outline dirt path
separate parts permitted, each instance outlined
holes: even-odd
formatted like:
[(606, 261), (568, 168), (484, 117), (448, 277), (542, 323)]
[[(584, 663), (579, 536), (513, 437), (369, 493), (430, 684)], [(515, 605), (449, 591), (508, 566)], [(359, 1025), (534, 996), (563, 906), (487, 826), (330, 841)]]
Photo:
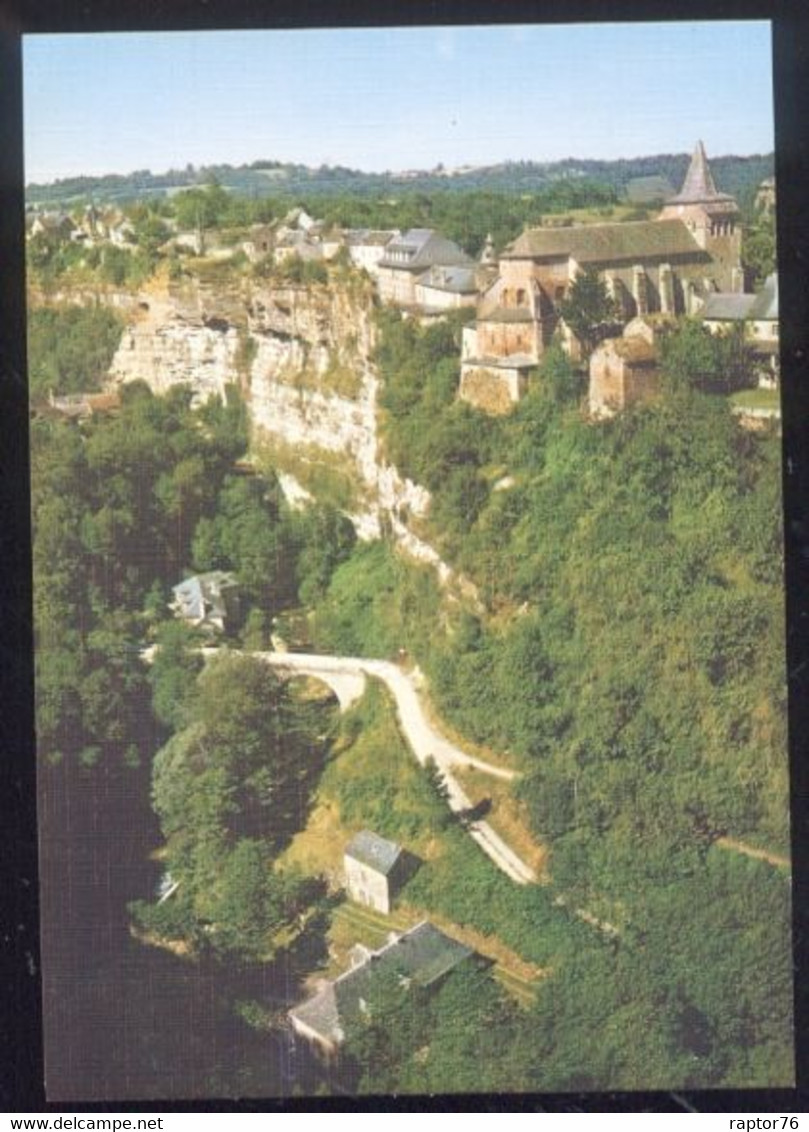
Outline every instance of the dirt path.
[(764, 861), (776, 867), (791, 869), (791, 860), (787, 857), (772, 853), (766, 850), (754, 848), (730, 837), (720, 837), (715, 843), (718, 847), (745, 855), (751, 858)]

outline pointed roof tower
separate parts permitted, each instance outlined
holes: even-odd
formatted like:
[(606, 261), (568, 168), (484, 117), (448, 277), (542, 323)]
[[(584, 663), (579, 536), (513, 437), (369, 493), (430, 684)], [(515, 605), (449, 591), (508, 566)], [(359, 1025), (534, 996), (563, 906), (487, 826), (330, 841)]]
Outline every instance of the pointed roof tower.
[(697, 205), (707, 206), (711, 211), (724, 212), (737, 211), (736, 201), (728, 194), (718, 192), (716, 188), (702, 141), (698, 141), (680, 192), (666, 201), (666, 205)]
[(700, 139), (697, 144), (685, 179), (678, 198), (682, 200), (695, 203), (714, 198), (718, 195), (702, 142)]

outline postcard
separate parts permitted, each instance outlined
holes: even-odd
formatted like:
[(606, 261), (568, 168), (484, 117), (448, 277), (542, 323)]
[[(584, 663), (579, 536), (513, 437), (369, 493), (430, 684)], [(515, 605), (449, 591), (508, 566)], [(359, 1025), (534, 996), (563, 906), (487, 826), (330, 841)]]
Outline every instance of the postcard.
[(203, 1098), (781, 1088), (794, 1084), (778, 291), (771, 29), (765, 21), (26, 35), (24, 42), (26, 236), (44, 1035), (48, 1100), (65, 1103)]

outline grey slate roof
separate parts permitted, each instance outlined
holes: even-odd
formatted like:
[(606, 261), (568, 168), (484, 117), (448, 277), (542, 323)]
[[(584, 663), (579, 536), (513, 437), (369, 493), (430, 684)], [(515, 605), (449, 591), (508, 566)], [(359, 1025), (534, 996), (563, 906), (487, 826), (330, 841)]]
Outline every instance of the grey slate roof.
[(387, 875), (391, 870), (400, 856), (402, 851), (399, 845), (383, 838), (371, 831), (363, 830), (354, 837), (345, 850), (345, 855), (351, 857), (361, 863), (372, 868), (383, 875)]
[(419, 285), (426, 286), (439, 290), (463, 294), (476, 294), (478, 289), (476, 279), (476, 268), (464, 265), (454, 266), (433, 265), (416, 280)]
[(431, 986), (474, 953), (471, 949), (446, 935), (429, 922), (424, 921), (370, 956), (365, 962), (341, 976), (307, 1001), (289, 1012), (290, 1017), (297, 1020), (324, 1040), (336, 1044), (341, 1043), (361, 1017), (376, 988), (397, 980), (411, 981), (423, 987)]
[(385, 246), (395, 237), (399, 235), (398, 230), (370, 229), (348, 229), (345, 233), (346, 243), (350, 246)]
[(695, 204), (699, 204), (709, 214), (721, 217), (728, 217), (738, 212), (738, 207), (733, 197), (728, 194), (717, 192), (702, 142), (697, 145), (680, 192), (666, 200), (665, 206)]
[(572, 256), (577, 262), (584, 264), (634, 263), (652, 259), (662, 262), (679, 257), (707, 261), (711, 258), (699, 246), (683, 222), (677, 219), (671, 219), (582, 226), (550, 229), (544, 228), (527, 230), (504, 252), (502, 258), (513, 259), (565, 259)]
[(430, 229), (417, 229), (413, 228), (387, 243), (385, 254), (379, 262), (379, 267), (387, 267), (407, 271), (423, 271), (434, 264), (445, 266), (468, 264), (474, 262), (453, 242)]
[(751, 310), (756, 298), (753, 294), (719, 292), (708, 295), (701, 311), (702, 320), (715, 321), (744, 321), (751, 317)]
[(210, 617), (224, 618), (227, 613), (224, 596), (226, 590), (238, 588), (234, 574), (222, 571), (213, 571), (208, 573), (192, 576), (173, 588), (174, 603), (181, 616), (190, 620), (204, 620)]
[(754, 295), (739, 293), (715, 293), (708, 296), (702, 309), (701, 316), (704, 320), (729, 321), (778, 320), (778, 282), (777, 273), (773, 273), (767, 278), (761, 291)]
[(704, 149), (703, 143), (699, 141), (696, 147), (680, 192), (666, 202), (679, 204), (692, 203), (733, 202), (733, 198), (727, 194), (719, 193), (716, 188)]

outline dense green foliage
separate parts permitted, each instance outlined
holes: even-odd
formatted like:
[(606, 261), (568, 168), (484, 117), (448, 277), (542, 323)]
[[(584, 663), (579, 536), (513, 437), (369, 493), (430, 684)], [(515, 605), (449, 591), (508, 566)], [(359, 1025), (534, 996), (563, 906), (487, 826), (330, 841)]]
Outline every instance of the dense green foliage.
[(399, 897), (422, 916), (472, 928), (544, 968), (534, 1004), (522, 1009), (499, 989), (488, 973), (473, 965), (452, 975), (441, 990), (425, 997), (413, 986), (406, 995), (397, 982), (379, 986), (349, 1036), (346, 1067), (360, 1091), (451, 1091), (483, 1088), (494, 1091), (698, 1087), (709, 1083), (740, 1087), (755, 1081), (787, 1081), (790, 1073), (789, 901), (787, 879), (768, 866), (715, 849), (691, 854), (691, 868), (678, 878), (672, 872), (644, 890), (629, 890), (640, 915), (615, 937), (583, 923), (566, 909), (555, 905), (555, 887), (509, 885), (456, 824), (417, 767), (394, 725), (391, 708), (379, 689), (373, 687), (342, 721), (336, 757), (320, 786), (349, 828), (369, 826), (411, 847), (423, 861)]
[(140, 228), (143, 246), (123, 247), (110, 243), (86, 247), (79, 242), (67, 241), (45, 234), (36, 235), (27, 244), (26, 250), (30, 284), (37, 284), (45, 294), (51, 293), (66, 278), (77, 272), (85, 279), (105, 286), (124, 287), (138, 287), (151, 276), (159, 259), (152, 231)]
[[(576, 372), (552, 351), (528, 395), (508, 418), (491, 420), (436, 394), (456, 350), (450, 329), (420, 329), (389, 318), (379, 347), (390, 453), (435, 492), (431, 528), (452, 560), (477, 584), (487, 612), (445, 611), (426, 587), (421, 610), (402, 598), (413, 583), (411, 570), (396, 572), (381, 550), (366, 550), (337, 572), (319, 618), (329, 645), (387, 653), (403, 643), (428, 671), (439, 710), (474, 739), (510, 753), (525, 771), (519, 790), (538, 836), (550, 846), (553, 882), (572, 900), (618, 927), (622, 941), (618, 965), (565, 958), (534, 1021), (545, 1051), (542, 1087), (590, 1087), (654, 1081), (726, 1084), (790, 1077), (789, 889), (779, 869), (740, 858), (714, 844), (723, 834), (785, 853), (788, 817), (779, 439), (774, 432), (752, 433), (741, 428), (718, 392), (744, 380), (744, 356), (734, 338), (713, 338), (690, 323), (670, 337), (664, 353), (666, 391), (659, 402), (595, 425), (582, 418)], [(483, 907), (466, 887), (477, 870), (471, 866), (440, 879), (426, 868), (410, 885), (460, 923), (470, 905), (484, 930), (520, 922), (515, 910), (498, 908), (503, 886), (495, 885)], [(461, 472), (470, 486), (466, 498), (456, 502), (450, 480)], [(592, 1030), (589, 1056), (582, 1061), (583, 1025)], [(642, 1051), (625, 1036), (643, 1030), (648, 1040)]]
[[(225, 164), (196, 168), (192, 165), (158, 174), (142, 169), (127, 175), (64, 178), (51, 185), (29, 185), (25, 193), (30, 203), (47, 202), (65, 207), (90, 199), (99, 202), (147, 201), (165, 207), (173, 202), (162, 194), (179, 189), (202, 191), (207, 186), (222, 186), (230, 199), (259, 207), (282, 191), (299, 203), (311, 198), (316, 210), (329, 197), (340, 196), (362, 203), (367, 197), (407, 199), (418, 194), (457, 196), (461, 199), (492, 194), (517, 199), (540, 190), (557, 193), (568, 209), (570, 197), (590, 182), (619, 196), (630, 179), (655, 175), (667, 177), (676, 188), (683, 182), (691, 154), (681, 153), (613, 160), (571, 158), (554, 162), (520, 161), (473, 169), (448, 175), (442, 167), (403, 179), (392, 173), (365, 173), (339, 166), (310, 167), (265, 159), (235, 167)], [(745, 208), (751, 207), (759, 183), (773, 173), (773, 154), (748, 156), (712, 156), (711, 164), (718, 189), (736, 196)], [(192, 208), (190, 218), (193, 224), (196, 216)]]
[(28, 352), (29, 394), (32, 399), (42, 399), (50, 393), (67, 394), (98, 389), (106, 375), (122, 334), (123, 324), (119, 316), (110, 308), (101, 306), (89, 307), (74, 306), (66, 308), (33, 308), (28, 316)]
[(156, 632), (168, 651), (153, 673), (156, 715), (163, 725), (178, 726), (187, 710), (181, 696), (185, 642), (181, 626), (158, 626), (169, 617), (170, 590), (192, 567), (233, 569), (244, 590), (247, 620), (252, 609), (267, 618), (297, 598), (297, 585), (308, 593), (320, 592), (354, 543), (345, 521), (323, 506), (302, 517), (286, 511), (274, 478), (234, 476), (233, 464), (246, 448), (244, 407), (235, 395), (192, 411), (189, 391), (181, 386), (159, 398), (141, 384), (126, 386), (120, 412), (80, 424), (37, 417), (32, 429), (35, 606), (39, 748), (44, 759), (58, 760), (64, 753), (88, 763), (107, 755), (115, 762), (136, 757), (144, 720), (145, 674), (135, 658), (148, 633)]
[[(776, 867), (740, 857), (717, 844), (724, 834), (783, 853), (787, 849), (780, 450), (776, 435), (742, 431), (723, 394), (748, 380), (743, 345), (686, 323), (664, 346), (666, 389), (660, 402), (595, 425), (581, 417), (581, 377), (556, 349), (547, 354), (528, 395), (508, 418), (491, 419), (456, 401), (459, 321), (424, 328), (384, 312), (378, 350), (387, 455), (433, 493), (428, 535), (477, 588), (479, 603), (447, 602), (431, 570), (406, 563), (386, 541), (357, 546), (349, 522), (330, 506), (289, 513), (274, 476), (235, 475), (246, 441), (244, 409), (235, 397), (192, 413), (188, 390), (157, 398), (141, 385), (126, 389), (120, 414), (82, 424), (37, 418), (33, 425), (38, 721), (42, 757), (75, 771), (71, 790), (111, 766), (131, 765), (155, 751), (154, 799), (167, 843), (166, 865), (179, 887), (164, 903), (133, 908), (141, 928), (214, 955), (262, 963), (294, 939), (321, 894), (277, 859), (306, 820), (315, 781), (322, 771), (345, 823), (416, 843), (442, 842), (408, 884), (404, 898), (457, 924), (496, 936), (523, 958), (552, 968), (532, 1007), (520, 1012), (480, 969), (460, 972), (417, 1006), (393, 986), (348, 1050), (362, 1090), (553, 1089), (787, 1084), (791, 1069), (787, 883)], [(324, 769), (323, 712), (297, 698), (260, 663), (230, 655), (200, 674), (195, 635), (166, 618), (170, 589), (187, 571), (234, 570), (245, 594), (244, 643), (265, 645), (274, 614), (300, 601), (315, 605), (311, 631), (319, 648), (352, 654), (395, 657), (404, 648), (426, 671), (435, 705), (462, 733), (511, 755), (534, 834), (549, 846), (552, 888), (510, 886), (448, 815), (436, 776), (419, 772), (397, 734), (379, 723), (389, 710), (374, 691), (342, 723), (369, 745), (355, 773), (342, 773), (347, 750)], [(44, 318), (36, 327), (39, 373), (57, 373), (64, 389), (89, 388), (113, 339), (113, 327), (87, 323), (92, 355), (83, 365), (79, 342)], [(617, 926), (612, 938), (574, 919), (579, 907)], [(141, 236), (156, 245), (159, 219), (143, 215)], [(159, 649), (149, 671), (137, 654), (152, 641)], [(213, 186), (201, 191), (224, 211), (232, 206)], [(390, 760), (402, 757), (409, 769), (393, 774)]]
[(39, 749), (45, 759), (57, 759), (64, 754), (91, 762), (103, 754), (116, 762), (133, 754), (143, 729), (145, 676), (136, 658), (144, 632), (147, 603), (154, 617), (154, 597), (176, 582), (187, 557), (195, 517), (214, 504), (213, 486), (221, 480), (234, 455), (233, 440), (227, 436), (228, 408), (211, 406), (211, 420), (218, 419), (223, 428), (207, 437), (193, 425), (187, 392), (181, 389), (164, 399), (155, 398), (144, 386), (127, 389), (119, 415), (94, 419), (83, 431), (73, 422), (36, 419), (32, 429), (32, 478), (34, 529), (34, 573)]
[(743, 327), (737, 326), (726, 332), (712, 334), (698, 320), (685, 320), (675, 333), (665, 337), (661, 343), (661, 358), (663, 370), (669, 389), (676, 392), (690, 389), (726, 394), (755, 385), (752, 351), (746, 343)]
[(775, 212), (771, 211), (757, 214), (754, 221), (743, 230), (742, 255), (742, 263), (745, 270), (747, 290), (757, 291), (762, 287), (768, 275), (777, 269), (776, 246)]
[(298, 700), (263, 661), (226, 652), (214, 659), (198, 678), (196, 691), (185, 693), (188, 721), (154, 757), (153, 800), (167, 844), (167, 868), (178, 889), (174, 908), (168, 913), (162, 905), (137, 904), (133, 910), (140, 925), (218, 951), (254, 961), (272, 958), (281, 931), (298, 933), (300, 915), (317, 891), (310, 880), (272, 869), (278, 851), (305, 822), (309, 795), (325, 758), (322, 709)]

